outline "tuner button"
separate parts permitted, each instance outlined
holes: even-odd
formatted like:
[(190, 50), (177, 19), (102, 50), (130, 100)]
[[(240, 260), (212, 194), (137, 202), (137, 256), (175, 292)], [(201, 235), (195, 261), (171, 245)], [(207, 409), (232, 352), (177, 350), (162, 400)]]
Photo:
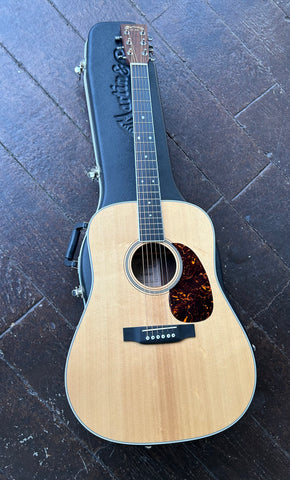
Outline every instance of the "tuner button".
[(115, 36), (115, 41), (121, 41), (122, 40), (122, 36)]

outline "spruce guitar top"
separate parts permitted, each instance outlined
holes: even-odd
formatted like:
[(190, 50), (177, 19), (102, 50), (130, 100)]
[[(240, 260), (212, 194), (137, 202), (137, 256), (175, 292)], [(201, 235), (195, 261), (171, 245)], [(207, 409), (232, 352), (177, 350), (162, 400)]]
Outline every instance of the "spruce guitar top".
[(249, 341), (227, 300), (217, 278), (214, 229), (208, 215), (199, 207), (183, 201), (163, 200), (161, 195), (148, 66), (150, 51), (148, 44), (147, 27), (143, 25), (123, 24), (117, 42), (121, 42), (130, 70), (136, 182), (136, 201), (118, 203), (99, 209), (90, 221), (86, 235), (90, 257), (92, 280), (91, 291), (68, 354), (65, 376), (66, 391), (71, 408), (80, 422), (94, 434), (111, 441), (133, 444), (151, 444), (170, 443), (196, 439), (218, 433), (235, 423), (246, 411), (252, 399), (256, 381), (255, 361)]

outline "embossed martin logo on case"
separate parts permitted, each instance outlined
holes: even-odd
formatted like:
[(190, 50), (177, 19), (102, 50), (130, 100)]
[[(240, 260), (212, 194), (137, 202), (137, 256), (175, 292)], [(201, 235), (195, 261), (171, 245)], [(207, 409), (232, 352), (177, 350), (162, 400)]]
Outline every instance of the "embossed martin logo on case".
[(115, 84), (111, 85), (111, 89), (113, 94), (117, 97), (119, 105), (123, 113), (113, 115), (119, 125), (127, 131), (133, 134), (133, 120), (132, 113), (130, 78), (130, 68), (123, 61), (120, 55), (120, 50), (114, 50), (114, 57), (118, 63), (113, 65), (112, 68), (115, 74)]

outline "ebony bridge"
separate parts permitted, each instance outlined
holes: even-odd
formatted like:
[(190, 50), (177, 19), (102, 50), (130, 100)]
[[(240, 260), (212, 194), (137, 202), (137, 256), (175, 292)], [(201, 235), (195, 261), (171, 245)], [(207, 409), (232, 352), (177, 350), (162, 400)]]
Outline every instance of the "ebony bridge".
[(124, 341), (132, 341), (143, 344), (156, 344), (171, 343), (178, 342), (186, 338), (195, 337), (195, 329), (194, 324), (171, 325), (147, 326), (135, 327), (131, 327), (123, 328), (123, 337)]

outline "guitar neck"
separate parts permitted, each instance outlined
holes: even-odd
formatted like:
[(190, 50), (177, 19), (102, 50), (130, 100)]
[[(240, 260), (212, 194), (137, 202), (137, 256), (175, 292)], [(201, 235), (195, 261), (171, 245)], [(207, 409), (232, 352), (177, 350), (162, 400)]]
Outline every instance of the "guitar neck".
[(164, 240), (164, 234), (161, 205), (160, 187), (155, 138), (150, 87), (148, 68), (148, 64), (144, 63), (131, 63), (130, 66), (134, 136), (134, 144), (137, 200), (139, 227), (139, 240), (143, 242), (159, 242)]

